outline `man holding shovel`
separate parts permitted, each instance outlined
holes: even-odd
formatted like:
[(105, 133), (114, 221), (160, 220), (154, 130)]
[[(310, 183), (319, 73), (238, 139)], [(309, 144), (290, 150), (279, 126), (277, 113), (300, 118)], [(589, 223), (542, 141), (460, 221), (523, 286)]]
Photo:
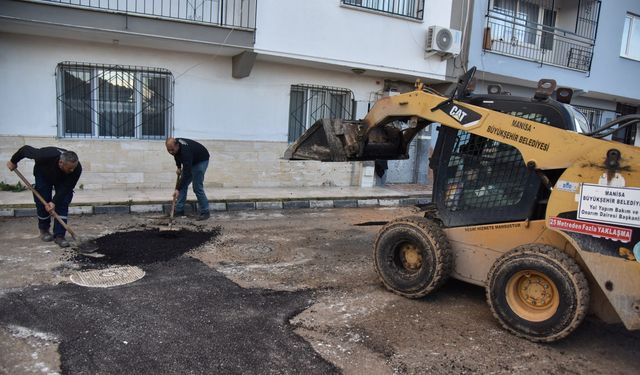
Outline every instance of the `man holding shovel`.
[(193, 182), (193, 190), (198, 200), (199, 212), (198, 220), (205, 220), (210, 217), (208, 200), (203, 187), (205, 173), (208, 166), (210, 155), (206, 148), (201, 144), (195, 141), (184, 138), (167, 138), (166, 145), (167, 152), (174, 156), (177, 168), (177, 174), (181, 174), (180, 183), (174, 193), (173, 198), (177, 200), (175, 210), (175, 216), (184, 216), (184, 206), (186, 199), (189, 184)]
[[(49, 231), (51, 219), (51, 213), (55, 211), (63, 220), (67, 222), (68, 209), (73, 197), (73, 190), (81, 175), (82, 169), (76, 153), (56, 147), (44, 147), (39, 149), (26, 145), (18, 150), (7, 163), (8, 170), (14, 171), (19, 161), (25, 158), (33, 159), (35, 163), (33, 171), (35, 179), (35, 188), (48, 204), (43, 204), (34, 194), (41, 240), (46, 241), (53, 241), (59, 246), (63, 248), (71, 246), (65, 238), (66, 230), (61, 224), (54, 220), (53, 236)], [(52, 198), (52, 192), (55, 188), (55, 194)]]

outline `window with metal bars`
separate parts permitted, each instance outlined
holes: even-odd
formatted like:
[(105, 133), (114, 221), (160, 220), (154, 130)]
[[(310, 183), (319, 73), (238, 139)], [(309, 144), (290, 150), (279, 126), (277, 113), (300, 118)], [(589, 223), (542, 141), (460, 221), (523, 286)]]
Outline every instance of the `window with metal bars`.
[(599, 16), (601, 4), (601, 0), (579, 0), (577, 17), (576, 21), (575, 32), (578, 35), (594, 40), (596, 39)]
[(318, 120), (325, 118), (353, 120), (353, 93), (350, 89), (322, 86), (299, 84), (291, 86), (290, 96), (289, 127), (288, 139), (289, 143), (293, 142), (299, 138), (303, 133), (307, 129)]
[(588, 123), (590, 128), (589, 130), (594, 130), (599, 128), (602, 123), (602, 119), (604, 111), (600, 109), (589, 107), (583, 106), (573, 105), (574, 108), (583, 114)]
[(377, 12), (407, 17), (415, 19), (422, 20), (424, 16), (424, 0), (342, 0), (343, 4), (350, 6), (372, 10)]
[(165, 138), (171, 134), (173, 118), (173, 76), (170, 71), (164, 69), (129, 66), (64, 62), (57, 65), (58, 132), (60, 137), (74, 137), (160, 139)]

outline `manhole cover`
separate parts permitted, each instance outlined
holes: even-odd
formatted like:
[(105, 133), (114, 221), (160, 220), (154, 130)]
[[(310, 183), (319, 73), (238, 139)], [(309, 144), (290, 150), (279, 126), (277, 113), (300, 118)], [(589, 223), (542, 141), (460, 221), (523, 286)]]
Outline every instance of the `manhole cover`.
[(272, 251), (272, 248), (266, 245), (260, 244), (256, 245), (248, 245), (243, 248), (243, 252), (248, 253), (266, 254)]
[(137, 267), (131, 266), (120, 266), (96, 270), (77, 272), (70, 276), (71, 281), (76, 284), (87, 287), (100, 287), (104, 288), (127, 284), (133, 282), (142, 278), (146, 274), (143, 270)]

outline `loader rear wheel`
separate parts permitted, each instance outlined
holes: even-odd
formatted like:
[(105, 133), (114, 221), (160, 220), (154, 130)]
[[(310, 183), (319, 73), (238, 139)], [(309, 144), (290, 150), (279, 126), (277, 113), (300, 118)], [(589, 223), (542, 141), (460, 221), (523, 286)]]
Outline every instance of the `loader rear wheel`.
[(420, 298), (434, 291), (444, 283), (451, 273), (453, 262), (450, 244), (441, 228), (431, 220), (419, 217), (407, 217), (395, 220), (384, 226), (377, 235), (374, 248), (374, 261), (376, 270), (383, 284), (390, 290), (400, 295), (411, 298)]
[(486, 293), (488, 302), (494, 315), (506, 329), (519, 336), (535, 342), (552, 342), (569, 335), (582, 321), (588, 309), (590, 294), (586, 278), (575, 261), (562, 251), (548, 245), (528, 244), (516, 248), (506, 253), (495, 262), (489, 271)]

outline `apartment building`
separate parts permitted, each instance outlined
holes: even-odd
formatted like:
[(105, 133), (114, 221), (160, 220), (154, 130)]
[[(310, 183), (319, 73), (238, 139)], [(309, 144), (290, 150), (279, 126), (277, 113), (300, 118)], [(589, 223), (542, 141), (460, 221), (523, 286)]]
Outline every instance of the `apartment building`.
[[(456, 53), (425, 53), (425, 44), (433, 27), (451, 28), (453, 1), (419, 0), (68, 0), (3, 0), (0, 4), (0, 130), (0, 154), (5, 160), (24, 143), (36, 146), (55, 145), (78, 152), (84, 167), (82, 189), (128, 189), (168, 187), (173, 183), (175, 166), (164, 148), (164, 139), (169, 136), (193, 138), (207, 145), (213, 156), (205, 185), (215, 187), (370, 186), (373, 182), (373, 168), (367, 163), (288, 162), (280, 159), (289, 143), (317, 119), (324, 117), (361, 118), (375, 99), (393, 93), (396, 85), (414, 82), (417, 77), (432, 85), (455, 80), (446, 70)], [(425, 174), (425, 158), (415, 164), (400, 164), (394, 169), (403, 171), (395, 177), (398, 182), (415, 182)], [(5, 169), (0, 172), (0, 180), (15, 182), (15, 176)], [(429, 134), (425, 134), (419, 147), (428, 147)], [(20, 167), (26, 170), (31, 165), (25, 160)]]
[[(452, 6), (462, 12), (468, 7), (471, 16), (454, 26), (469, 28), (463, 54), (459, 57), (465, 66), (477, 66), (478, 91), (485, 92), (490, 87), (511, 95), (531, 96), (538, 80), (544, 78), (555, 79), (559, 87), (571, 88), (574, 92), (570, 102), (587, 118), (592, 130), (621, 115), (640, 113), (640, 94), (637, 89), (640, 79), (640, 2), (636, 0), (603, 1), (597, 0), (485, 0), (467, 1), (461, 0)], [(614, 139), (640, 145), (639, 129), (633, 128), (613, 134)]]

